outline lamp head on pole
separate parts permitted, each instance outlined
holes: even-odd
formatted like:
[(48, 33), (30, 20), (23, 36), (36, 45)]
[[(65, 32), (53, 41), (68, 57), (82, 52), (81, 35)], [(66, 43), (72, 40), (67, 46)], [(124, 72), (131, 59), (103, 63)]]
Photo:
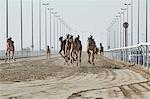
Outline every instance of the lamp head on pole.
[(52, 12), (53, 15), (54, 13), (54, 15), (58, 13), (56, 12)]
[(50, 11), (54, 9), (55, 8), (48, 8), (49, 11), (50, 9)]
[(126, 3), (123, 5), (132, 5), (130, 3)]
[(121, 10), (128, 10), (125, 8), (121, 8)]
[(48, 3), (44, 3), (41, 5), (45, 5), (45, 6), (50, 4)]

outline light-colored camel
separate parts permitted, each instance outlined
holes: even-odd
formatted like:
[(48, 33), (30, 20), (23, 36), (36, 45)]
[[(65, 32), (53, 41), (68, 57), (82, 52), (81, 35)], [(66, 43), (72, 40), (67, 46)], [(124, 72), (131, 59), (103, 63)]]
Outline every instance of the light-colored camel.
[[(5, 62), (7, 62), (7, 59), (10, 63), (10, 57), (15, 61), (16, 61), (14, 55), (15, 49), (14, 45), (14, 41), (12, 41), (11, 37), (7, 39), (6, 46), (6, 57)], [(11, 56), (11, 54), (12, 54), (12, 55)]]
[(94, 40), (92, 36), (91, 35), (88, 39), (87, 49), (88, 57), (88, 61), (89, 63), (94, 65), (94, 59), (95, 49), (96, 45)]
[[(71, 56), (73, 61), (77, 61), (77, 67), (79, 62), (80, 67), (81, 65), (81, 61), (82, 49), (82, 45), (80, 40), (79, 39), (79, 34), (78, 37), (75, 38), (73, 42), (72, 40), (71, 47)], [(73, 40), (73, 37), (72, 38)]]

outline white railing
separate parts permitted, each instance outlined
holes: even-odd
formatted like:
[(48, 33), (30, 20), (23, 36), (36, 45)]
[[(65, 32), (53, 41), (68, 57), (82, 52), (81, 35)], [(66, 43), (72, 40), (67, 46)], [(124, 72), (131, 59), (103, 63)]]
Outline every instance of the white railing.
[(110, 49), (105, 51), (105, 56), (111, 58), (111, 59), (120, 60), (126, 62), (137, 64), (143, 65), (144, 67), (147, 66), (145, 67), (150, 67), (150, 42), (148, 43), (142, 43), (137, 45), (125, 47), (120, 48)]
[[(15, 58), (24, 58), (37, 56), (41, 56), (47, 54), (43, 51), (39, 52), (41, 51), (32, 51), (34, 52), (30, 51), (24, 51), (26, 50), (22, 51), (15, 51), (15, 55), (14, 53)], [(6, 58), (5, 51), (1, 50), (0, 53), (0, 60), (2, 60)]]

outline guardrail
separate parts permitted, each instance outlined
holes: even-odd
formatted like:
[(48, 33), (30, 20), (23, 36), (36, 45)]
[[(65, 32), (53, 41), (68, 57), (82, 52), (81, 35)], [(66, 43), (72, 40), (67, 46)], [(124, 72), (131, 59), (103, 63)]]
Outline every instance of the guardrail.
[[(39, 56), (46, 55), (46, 52), (42, 51), (41, 52), (39, 51), (32, 51), (34, 52), (30, 51), (26, 51), (25, 50), (21, 51), (15, 51), (14, 57), (17, 58), (23, 58), (32, 57)], [(2, 60), (6, 58), (5, 52), (6, 51), (2, 50), (0, 52), (0, 60)]]
[(150, 42), (148, 43), (143, 43), (133, 46), (118, 48), (106, 50), (104, 53), (105, 56), (111, 58), (111, 59), (120, 60), (126, 62), (137, 64), (144, 65), (142, 66), (150, 68)]

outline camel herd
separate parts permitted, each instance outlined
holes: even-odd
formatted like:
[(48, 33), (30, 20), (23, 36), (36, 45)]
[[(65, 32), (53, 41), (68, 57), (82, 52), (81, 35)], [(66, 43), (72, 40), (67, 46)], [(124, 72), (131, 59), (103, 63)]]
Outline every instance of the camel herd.
[[(72, 61), (71, 62), (72, 64), (75, 60), (77, 63), (77, 67), (79, 62), (79, 65), (81, 65), (81, 58), (82, 50), (82, 46), (79, 35), (75, 38), (73, 40), (73, 36), (68, 34), (67, 34), (66, 38), (63, 39), (62, 35), (59, 39), (59, 40), (61, 43), (60, 47), (60, 51), (59, 52), (61, 56), (65, 59), (65, 65), (67, 63), (68, 65), (68, 60)], [(63, 50), (63, 55), (62, 53)]]
[[(61, 56), (65, 59), (65, 65), (66, 63), (68, 64), (69, 59), (72, 64), (75, 60), (77, 64), (78, 67), (78, 65), (81, 66), (81, 60), (82, 48), (82, 44), (80, 40), (80, 36), (78, 35), (77, 37), (73, 38), (73, 36), (69, 34), (68, 33), (64, 39), (62, 35), (59, 39), (59, 40), (61, 43), (60, 47), (60, 51), (59, 52)], [(93, 36), (90, 36), (87, 41), (88, 41), (87, 48), (88, 58), (88, 62), (93, 65), (94, 65), (94, 55), (98, 53), (99, 52), (99, 48), (95, 46), (97, 45), (96, 44), (93, 38)], [(100, 51), (102, 54), (103, 50), (102, 44), (100, 44), (100, 45)], [(63, 55), (62, 53), (63, 50)]]
[[(76, 62), (77, 66), (81, 66), (81, 62), (82, 48), (82, 44), (80, 40), (80, 36), (78, 34), (78, 36), (74, 38), (72, 35), (69, 34), (68, 33), (64, 39), (63, 36), (59, 37), (59, 41), (61, 42), (60, 46), (60, 50), (59, 53), (65, 60), (65, 64), (69, 64), (69, 62), (69, 60), (71, 64), (72, 63)], [(88, 58), (88, 62), (93, 65), (94, 65), (94, 55), (97, 54), (98, 54), (99, 50), (100, 52), (101, 56), (103, 52), (103, 48), (101, 42), (100, 44), (100, 51), (99, 48), (95, 46), (97, 45), (96, 44), (94, 40), (93, 36), (90, 35), (90, 37), (88, 37), (87, 50)], [(5, 63), (8, 59), (9, 61), (11, 56), (13, 60), (14, 59), (15, 62), (14, 53), (15, 51), (14, 42), (10, 36), (7, 40), (6, 45), (6, 56)], [(50, 49), (48, 45), (46, 49), (47, 59), (50, 59)], [(12, 51), (12, 56), (11, 54)]]

